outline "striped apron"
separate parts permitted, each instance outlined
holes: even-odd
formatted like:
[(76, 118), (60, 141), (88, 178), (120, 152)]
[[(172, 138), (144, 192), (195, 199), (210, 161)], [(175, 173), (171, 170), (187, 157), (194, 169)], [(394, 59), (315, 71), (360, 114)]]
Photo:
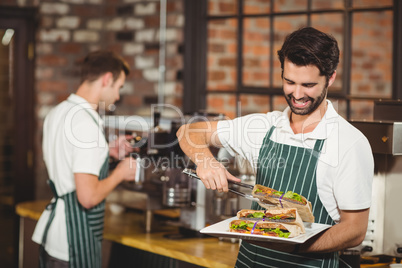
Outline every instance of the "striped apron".
[[(45, 208), (51, 211), (43, 236), (42, 243), (40, 247), (40, 268), (46, 267), (45, 253), (44, 249), (48, 231), (55, 214), (55, 207), (59, 198), (63, 199), (65, 204), (66, 223), (67, 229), (67, 234), (69, 249), (69, 267), (76, 268), (101, 268), (102, 251), (101, 248), (104, 222), (105, 200), (89, 210), (85, 208), (78, 202), (76, 191), (71, 192), (61, 196), (58, 195), (54, 184), (51, 180), (47, 180), (54, 195), (54, 201)], [(109, 168), (109, 157), (107, 156), (101, 168), (99, 175), (99, 180), (102, 180), (108, 176)], [(88, 112), (88, 113), (98, 125), (95, 118)]]
[[(319, 156), (325, 140), (317, 140), (313, 150), (306, 148), (287, 145), (274, 142), (270, 139), (275, 127), (271, 127), (264, 139), (263, 144), (260, 150), (258, 162), (256, 183), (273, 188), (280, 191), (292, 191), (300, 194), (312, 202), (313, 210), (313, 214), (317, 223), (328, 224), (333, 225), (334, 223), (319, 198), (317, 193), (316, 178), (316, 169)], [(296, 254), (283, 252), (265, 248), (242, 241), (235, 267), (312, 267), (321, 267), (325, 268), (338, 267), (338, 253), (312, 254)], [(264, 209), (256, 202), (252, 202), (252, 209), (259, 210)]]

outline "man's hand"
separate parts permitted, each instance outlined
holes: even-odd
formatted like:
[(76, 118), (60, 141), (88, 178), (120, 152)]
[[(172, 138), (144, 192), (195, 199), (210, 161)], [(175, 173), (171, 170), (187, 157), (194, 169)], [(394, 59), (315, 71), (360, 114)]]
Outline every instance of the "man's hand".
[(115, 140), (110, 142), (109, 145), (109, 155), (115, 159), (119, 160), (123, 158), (129, 154), (130, 153), (134, 151), (134, 149), (131, 145), (128, 140), (134, 139), (132, 135), (126, 135), (124, 136), (120, 136)]
[(217, 190), (220, 192), (228, 192), (228, 180), (240, 182), (241, 180), (235, 177), (229, 173), (223, 165), (214, 158), (205, 158), (202, 160), (197, 161), (197, 174), (207, 189)]
[(134, 181), (135, 179), (137, 164), (136, 160), (132, 158), (128, 157), (119, 162), (119, 163), (113, 171), (112, 176), (116, 176), (122, 179), (120, 180), (122, 181)]

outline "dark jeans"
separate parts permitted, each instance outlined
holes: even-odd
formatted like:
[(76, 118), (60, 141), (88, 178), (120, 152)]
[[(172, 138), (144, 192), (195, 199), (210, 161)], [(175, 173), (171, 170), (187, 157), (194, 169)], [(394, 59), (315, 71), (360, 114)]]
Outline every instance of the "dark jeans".
[(46, 260), (46, 267), (49, 268), (68, 268), (69, 266), (69, 262), (58, 259), (51, 256), (47, 254), (47, 251), (45, 256)]

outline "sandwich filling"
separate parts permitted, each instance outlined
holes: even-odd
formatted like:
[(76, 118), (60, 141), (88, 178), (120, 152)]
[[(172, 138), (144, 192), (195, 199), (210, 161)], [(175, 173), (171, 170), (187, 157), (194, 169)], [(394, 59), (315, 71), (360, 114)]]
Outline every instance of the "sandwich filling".
[(288, 238), (291, 233), (289, 231), (278, 228), (264, 228), (257, 225), (258, 222), (248, 222), (242, 221), (238, 224), (235, 223), (231, 224), (230, 229), (235, 230), (236, 232), (249, 234), (253, 234), (271, 236), (279, 237)]
[(296, 218), (289, 215), (283, 214), (275, 215), (271, 214), (268, 212), (260, 211), (256, 211), (258, 212), (251, 212), (244, 216), (245, 218), (254, 219), (259, 219), (278, 220), (293, 220)]
[(266, 189), (262, 189), (261, 187), (256, 189), (255, 188), (254, 194), (258, 196), (259, 195), (267, 195), (280, 198), (280, 199), (284, 198), (289, 199), (292, 201), (294, 201), (299, 202), (304, 204), (306, 203), (300, 195), (291, 191), (287, 191), (286, 193), (282, 191), (277, 191), (273, 189), (266, 187)]

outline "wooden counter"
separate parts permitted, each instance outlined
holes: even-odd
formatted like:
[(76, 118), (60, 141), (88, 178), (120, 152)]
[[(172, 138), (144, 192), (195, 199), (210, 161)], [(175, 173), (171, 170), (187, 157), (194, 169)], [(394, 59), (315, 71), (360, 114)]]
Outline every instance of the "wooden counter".
[[(145, 233), (144, 221), (144, 217), (143, 213), (128, 212), (118, 215), (111, 214), (110, 211), (106, 210), (104, 235), (104, 239), (142, 250), (205, 267), (234, 267), (236, 260), (239, 247), (237, 243), (224, 242), (220, 241), (216, 238), (187, 238), (174, 240), (163, 237), (167, 234), (173, 234), (179, 232), (176, 227), (169, 226), (164, 228), (159, 232)], [(48, 201), (34, 201), (18, 204), (16, 207), (17, 214), (22, 217), (38, 220)]]

